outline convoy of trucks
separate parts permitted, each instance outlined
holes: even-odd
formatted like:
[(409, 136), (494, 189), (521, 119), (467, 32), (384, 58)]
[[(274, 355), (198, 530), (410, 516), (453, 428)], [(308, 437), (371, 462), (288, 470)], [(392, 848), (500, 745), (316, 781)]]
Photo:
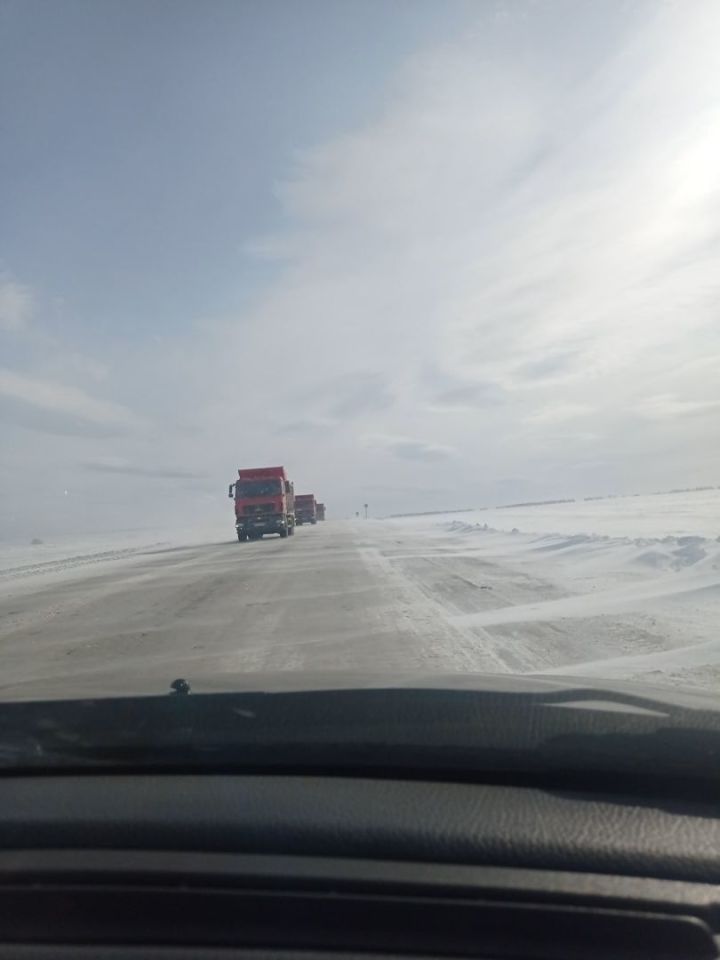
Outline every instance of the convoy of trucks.
[(228, 497), (234, 500), (236, 536), (240, 542), (261, 539), (265, 534), (276, 533), (282, 538), (294, 535), (296, 525), (307, 523), (316, 524), (318, 519), (325, 520), (325, 505), (317, 503), (313, 494), (295, 495), (293, 484), (288, 480), (284, 466), (238, 469), (238, 479), (229, 485)]

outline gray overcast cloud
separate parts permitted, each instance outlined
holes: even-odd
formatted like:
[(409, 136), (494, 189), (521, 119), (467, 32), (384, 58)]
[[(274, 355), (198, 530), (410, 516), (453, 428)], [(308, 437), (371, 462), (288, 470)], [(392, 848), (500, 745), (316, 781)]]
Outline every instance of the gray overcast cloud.
[[(252, 51), (253, 30), (267, 37), (285, 3), (213, 5), (197, 39), (192, 30), (201, 5), (128, 4), (119, 30), (111, 5), (56, 4), (66, 18), (43, 25), (43, 5), (2, 2), (2, 84), (15, 98), (3, 106), (3, 127), (15, 135), (0, 205), (11, 213), (0, 228), (0, 391), (2, 444), (0, 536), (24, 536), (38, 529), (123, 528), (227, 509), (223, 496), (237, 466), (284, 462), (302, 489), (314, 489), (338, 513), (353, 512), (368, 498), (378, 513), (720, 482), (720, 5), (714, 2), (575, 4), (566, 3), (418, 4), (414, 31), (412, 4), (307, 4), (306, 25), (322, 55), (309, 65), (303, 43), (283, 34), (261, 63)], [(51, 29), (74, 36), (66, 57)], [(338, 25), (338, 7), (357, 20), (352, 31)], [(380, 52), (373, 39), (388, 19), (388, 40)]]

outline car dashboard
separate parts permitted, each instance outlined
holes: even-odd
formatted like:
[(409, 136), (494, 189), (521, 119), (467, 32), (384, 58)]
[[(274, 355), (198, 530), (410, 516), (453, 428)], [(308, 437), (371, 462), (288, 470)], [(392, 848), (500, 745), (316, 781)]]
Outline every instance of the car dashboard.
[(144, 773), (7, 776), (0, 780), (0, 958), (98, 957), (103, 958), (159, 957), (334, 958), (364, 957), (573, 958), (710, 958), (720, 955), (720, 821), (716, 804), (683, 798), (661, 804), (616, 790), (604, 794), (504, 783), (460, 782), (366, 776)]

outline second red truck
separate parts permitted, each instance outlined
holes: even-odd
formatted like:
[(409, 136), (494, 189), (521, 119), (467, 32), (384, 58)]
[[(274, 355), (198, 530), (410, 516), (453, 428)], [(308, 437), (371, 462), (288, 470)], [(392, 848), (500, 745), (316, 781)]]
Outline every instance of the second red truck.
[(296, 522), (299, 526), (305, 523), (316, 524), (318, 519), (317, 512), (317, 506), (314, 494), (298, 494), (295, 499)]

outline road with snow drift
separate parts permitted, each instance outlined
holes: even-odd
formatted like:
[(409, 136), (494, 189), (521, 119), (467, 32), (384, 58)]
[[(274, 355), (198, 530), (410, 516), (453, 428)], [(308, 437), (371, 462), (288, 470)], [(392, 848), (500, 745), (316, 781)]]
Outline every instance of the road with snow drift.
[(483, 513), (389, 521), (332, 522), (298, 530), (294, 539), (241, 544), (230, 540), (180, 545), (153, 543), (91, 551), (57, 552), (5, 559), (0, 572), (0, 697), (164, 692), (175, 677), (186, 676), (197, 689), (218, 689), (248, 672), (311, 671), (396, 675), (482, 672), (563, 674), (715, 687), (720, 686), (720, 542), (695, 530), (651, 536), (624, 520), (631, 537), (579, 531), (593, 524), (559, 508), (534, 514), (545, 530), (532, 530), (532, 512), (523, 531), (490, 526), (499, 518)]

